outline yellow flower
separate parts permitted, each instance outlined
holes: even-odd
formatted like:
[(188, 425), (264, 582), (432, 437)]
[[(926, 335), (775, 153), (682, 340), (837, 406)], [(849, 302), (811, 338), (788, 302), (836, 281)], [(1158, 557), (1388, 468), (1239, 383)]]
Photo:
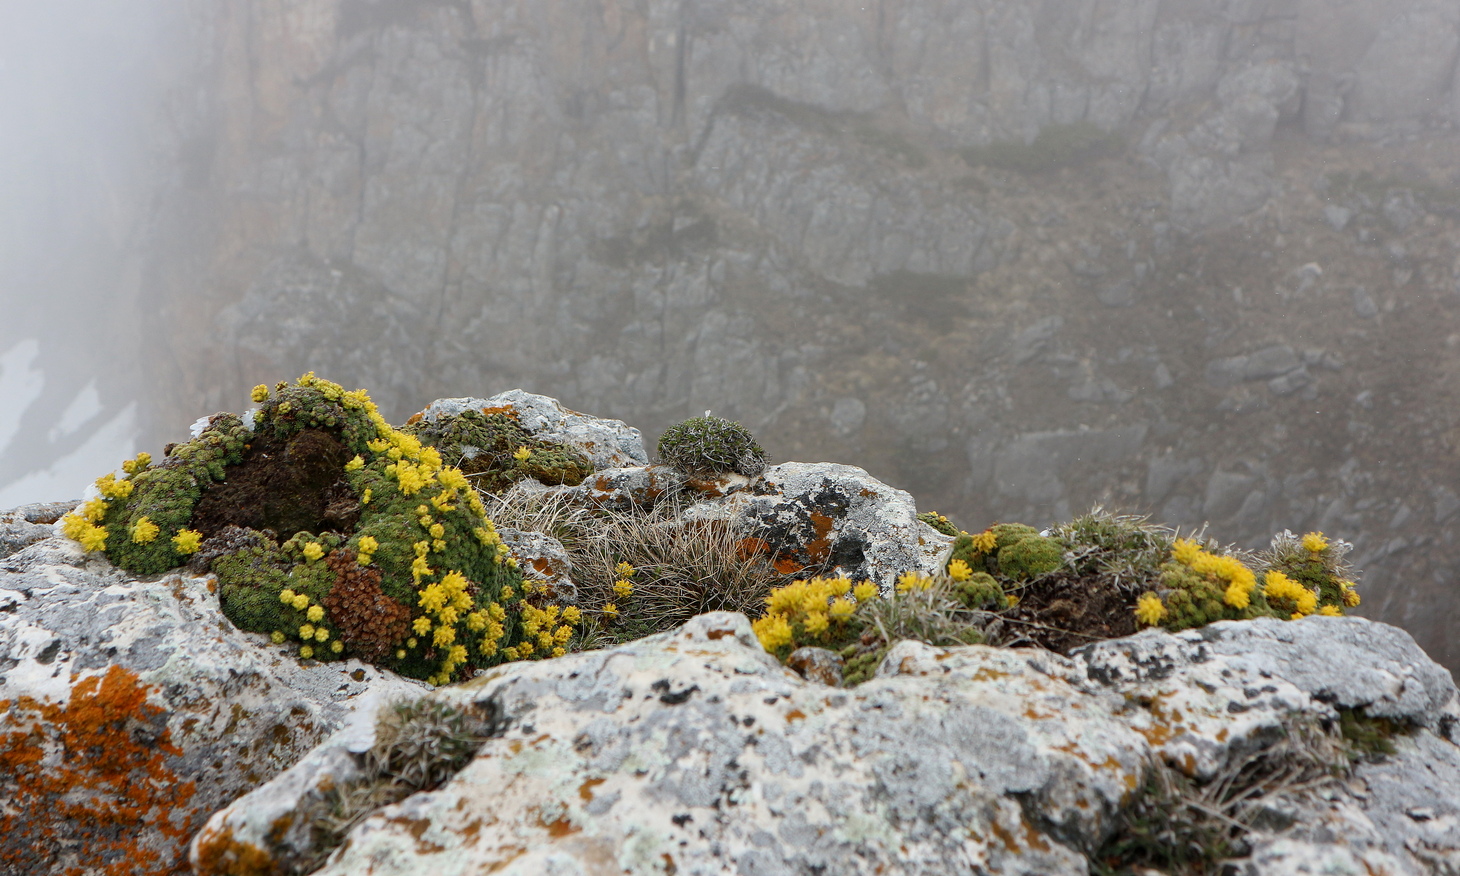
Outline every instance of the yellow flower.
[(561, 646), (553, 648), (551, 656), (554, 658), (563, 657), (566, 653), (566, 649)]
[(131, 542), (142, 544), (149, 543), (155, 539), (160, 528), (144, 516), (139, 518), (134, 526), (130, 529)]
[(179, 554), (188, 555), (198, 552), (202, 538), (201, 533), (193, 530), (182, 529), (171, 539), (175, 549)]
[(304, 594), (297, 594), (293, 600), (293, 604), (294, 608), (301, 611), (307, 608), (310, 602), (308, 596)]
[(844, 597), (839, 597), (832, 602), (829, 610), (832, 618), (838, 621), (844, 621), (852, 615), (855, 611), (855, 604)]
[(343, 649), (343, 642), (337, 639), (332, 642), (330, 646), (331, 653), (339, 654)]
[(1197, 542), (1188, 539), (1176, 538), (1172, 546), (1172, 556), (1174, 560), (1185, 565), (1190, 566), (1204, 553)]
[(362, 495), (361, 501), (362, 505), (366, 505), (370, 504), (372, 496), (372, 491), (370, 488), (366, 488)]
[(635, 574), (636, 570), (632, 565), (625, 561), (620, 561), (615, 568), (615, 574), (620, 578), (626, 579), (630, 578)]
[(615, 618), (618, 614), (618, 609), (616, 605), (612, 603), (608, 603), (603, 606), (602, 613), (609, 618)]
[(305, 645), (300, 648), (299, 656), (304, 659), (311, 659), (314, 655), (314, 650), (310, 645)]
[(453, 467), (445, 467), (437, 475), (438, 481), (450, 491), (465, 491), (469, 485), (466, 477), (460, 469)]
[(517, 647), (517, 651), (520, 656), (524, 658), (529, 657), (535, 650), (533, 643), (529, 641), (523, 641)]
[(94, 497), (78, 508), (75, 514), (94, 524), (99, 524), (104, 517), (107, 507), (107, 502), (99, 497)]
[(285, 634), (280, 631), (274, 631), (271, 635), (271, 641), (275, 644), (282, 644), (286, 639)]
[(327, 628), (323, 627), (320, 627), (315, 630), (314, 637), (315, 641), (322, 643), (329, 639), (329, 632)]
[(84, 550), (89, 552), (103, 550), (107, 536), (107, 530), (90, 522), (82, 515), (74, 512), (62, 518), (62, 533), (67, 537), (81, 544)]
[(443, 624), (435, 628), (433, 636), (433, 643), (439, 647), (452, 644), (455, 638), (455, 631), (454, 627)]
[(1350, 607), (1357, 607), (1361, 601), (1360, 596), (1350, 583), (1350, 586), (1341, 590), (1341, 598), (1345, 606)]
[(851, 580), (844, 576), (826, 580), (826, 584), (832, 595), (839, 596), (844, 596), (850, 592), (852, 588)]
[(613, 588), (616, 595), (620, 598), (626, 598), (630, 597), (633, 591), (634, 587), (633, 583), (627, 580), (621, 579), (614, 582)]
[(531, 452), (529, 448), (525, 446), (520, 446), (513, 454), (514, 458), (519, 462), (525, 462), (531, 457)]
[(125, 479), (118, 481), (113, 474), (109, 473), (96, 480), (96, 487), (103, 497), (110, 500), (128, 497), (134, 488), (133, 482)]
[(1155, 626), (1166, 616), (1167, 611), (1159, 596), (1153, 593), (1147, 592), (1138, 599), (1135, 611), (1137, 618), (1141, 623), (1147, 626)]
[(402, 660), (406, 657), (406, 653), (407, 653), (405, 649), (397, 649), (396, 654), (396, 660)]
[(990, 528), (972, 537), (972, 542), (975, 549), (982, 553), (991, 553), (997, 545), (997, 538)]
[(324, 608), (318, 605), (314, 605), (309, 607), (306, 613), (307, 620), (314, 622), (318, 622), (322, 620), (324, 616)]
[(423, 616), (415, 619), (413, 623), (413, 630), (418, 635), (423, 635), (430, 631), (432, 624), (429, 618)]
[(578, 607), (574, 606), (569, 606), (563, 609), (562, 618), (565, 623), (572, 625), (576, 625), (580, 623), (581, 619), (581, 613)]
[(295, 591), (289, 588), (286, 588), (279, 593), (280, 601), (286, 605), (292, 605), (296, 595)]
[(793, 639), (793, 632), (785, 617), (779, 614), (769, 614), (751, 624), (765, 651), (773, 652), (784, 646), (789, 645)]
[(452, 645), (448, 653), (448, 661), (453, 664), (459, 665), (465, 662), (468, 656), (466, 647), (459, 645)]
[(364, 463), (363, 458), (357, 454), (344, 466), (346, 471), (355, 471), (363, 467)]
[(807, 632), (813, 635), (817, 635), (823, 632), (828, 628), (829, 624), (827, 613), (820, 611), (816, 611), (808, 614), (803, 623)]
[(308, 542), (303, 549), (303, 554), (307, 560), (312, 561), (318, 560), (324, 555), (324, 551), (321, 545), (315, 542)]
[(1250, 603), (1250, 590), (1238, 581), (1232, 581), (1226, 590), (1223, 600), (1229, 605), (1238, 609), (1245, 609)]
[(948, 573), (951, 579), (956, 582), (961, 582), (966, 581), (972, 576), (972, 570), (968, 564), (962, 559), (953, 559), (948, 566)]
[(1322, 616), (1342, 616), (1343, 612), (1337, 605), (1323, 605), (1316, 613)]
[(122, 465), (123, 470), (127, 475), (132, 475), (145, 470), (150, 464), (151, 457), (147, 452), (141, 452), (135, 459), (124, 461)]
[(853, 589), (852, 593), (854, 598), (860, 603), (876, 598), (879, 594), (878, 587), (870, 581), (864, 580), (857, 583)]
[(315, 627), (311, 624), (307, 623), (300, 626), (298, 633), (301, 640), (307, 641), (313, 637), (315, 632)]
[(919, 590), (928, 590), (932, 585), (932, 579), (915, 571), (906, 571), (897, 579), (896, 586), (897, 591), (904, 594)]
[(259, 384), (252, 389), (251, 396), (252, 401), (256, 403), (261, 403), (268, 399), (269, 391), (267, 385)]
[(444, 538), (445, 531), (444, 526), (438, 522), (433, 524), (429, 528), (429, 532), (433, 539), (439, 540)]
[(1326, 549), (1329, 545), (1328, 541), (1321, 532), (1309, 532), (1302, 537), (1302, 544), (1305, 549), (1314, 554), (1320, 553)]

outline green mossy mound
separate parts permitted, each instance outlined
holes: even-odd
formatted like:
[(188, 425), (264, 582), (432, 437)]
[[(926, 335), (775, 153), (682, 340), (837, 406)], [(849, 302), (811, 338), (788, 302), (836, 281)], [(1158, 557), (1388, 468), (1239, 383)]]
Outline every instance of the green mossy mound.
[[(411, 433), (388, 426), (363, 391), (348, 392), (309, 373), (293, 385), (257, 386), (252, 397), (260, 406), (249, 418), (220, 413), (191, 441), (169, 446), (165, 460), (154, 467), (146, 454), (125, 464), (122, 480), (108, 474), (97, 482), (99, 497), (89, 500), (63, 522), (65, 532), (89, 550), (103, 550), (114, 564), (136, 574), (155, 574), (183, 564), (219, 575), (222, 610), (239, 628), (298, 643), (300, 657), (326, 660), (357, 656), (409, 676), (442, 684), (498, 662), (563, 653), (579, 617), (576, 609), (544, 605), (545, 597), (525, 581), (485, 513), (479, 496), (461, 470), (443, 465), (440, 452)], [(583, 465), (560, 447), (541, 449), (556, 472)]]
[(661, 460), (682, 473), (694, 477), (733, 473), (749, 477), (758, 477), (766, 468), (766, 454), (748, 430), (736, 422), (708, 415), (688, 419), (670, 427), (660, 437), (656, 448)]
[(422, 443), (436, 448), (444, 459), (466, 473), (478, 488), (499, 494), (521, 478), (531, 477), (546, 485), (578, 485), (595, 470), (592, 461), (576, 448), (536, 438), (518, 423), (513, 412), (466, 410), (458, 414), (419, 419), (403, 427), (403, 431), (417, 436)]

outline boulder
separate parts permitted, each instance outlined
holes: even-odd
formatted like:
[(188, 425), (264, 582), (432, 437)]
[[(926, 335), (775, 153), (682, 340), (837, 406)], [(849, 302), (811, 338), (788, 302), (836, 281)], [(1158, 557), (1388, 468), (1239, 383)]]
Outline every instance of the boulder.
[(570, 446), (582, 452), (598, 469), (648, 464), (640, 431), (619, 420), (598, 418), (567, 409), (555, 399), (514, 389), (487, 398), (453, 398), (435, 400), (418, 414), (420, 418), (431, 422), (442, 416), (452, 416), (468, 410), (508, 413), (536, 439)]
[(756, 547), (768, 550), (777, 568), (785, 574), (844, 575), (853, 580), (871, 580), (889, 593), (898, 574), (911, 570), (931, 573), (939, 569), (953, 540), (919, 520), (912, 495), (878, 481), (861, 468), (841, 464), (789, 462), (770, 467), (751, 487), (686, 508), (685, 519), (726, 519)]
[[(449, 706), (493, 715), (491, 730), (466, 766), (435, 788), (381, 807), (355, 824), (317, 874), (462, 872), (539, 873), (934, 873), (1085, 874), (1131, 830), (1130, 813), (1153, 800), (1154, 779), (1167, 776), (1171, 809), (1180, 810), (1215, 779), (1252, 789), (1233, 873), (1300, 873), (1319, 860), (1332, 872), (1445, 873), (1460, 849), (1460, 751), (1453, 739), (1456, 686), (1399, 630), (1352, 617), (1222, 623), (1176, 635), (1155, 631), (1095, 645), (1066, 658), (1035, 649), (941, 648), (905, 641), (890, 651), (873, 680), (850, 690), (803, 679), (764, 653), (743, 616), (720, 612), (697, 617), (681, 628), (614, 648), (549, 661), (500, 667), (475, 680), (426, 695)], [(321, 796), (355, 776), (354, 753), (372, 744), (358, 726), (329, 740), (298, 765), (214, 815), (192, 844), (192, 861), (200, 874), (229, 873), (245, 855), (262, 872), (321, 857), (308, 824)], [(1366, 752), (1335, 729), (1356, 720), (1383, 739)]]
[(214, 578), (175, 573), (138, 579), (66, 539), (51, 536), (0, 560), (0, 800), (0, 871), (13, 873), (120, 872), (171, 872), (187, 839), (208, 814), (279, 773), (344, 725), (359, 706), (381, 696), (419, 695), (421, 686), (354, 660), (322, 663), (297, 659), (297, 649), (237, 630), (221, 613)]

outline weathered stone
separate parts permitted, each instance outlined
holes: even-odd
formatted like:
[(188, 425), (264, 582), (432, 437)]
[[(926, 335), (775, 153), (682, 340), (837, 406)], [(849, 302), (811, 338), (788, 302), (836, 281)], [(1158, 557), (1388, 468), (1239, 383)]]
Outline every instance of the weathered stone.
[[(67, 540), (55, 537), (34, 544), (0, 561), (0, 695), (12, 708), (0, 713), (0, 745), (14, 745), (8, 733), (27, 733), (27, 715), (16, 703), (63, 704), (114, 669), (146, 690), (146, 703), (159, 711), (136, 729), (117, 724), (120, 736), (106, 744), (122, 747), (143, 730), (155, 742), (164, 735), (181, 753), (165, 757), (165, 777), (177, 786), (167, 802), (175, 824), (200, 824), (209, 813), (295, 763), (325, 737), (340, 729), (358, 707), (379, 697), (419, 693), (422, 686), (355, 660), (328, 662), (299, 660), (296, 645), (272, 645), (265, 636), (240, 632), (221, 614), (213, 578), (174, 574), (138, 580)], [(128, 804), (112, 790), (68, 813), (40, 789), (42, 776), (0, 776), (0, 791), (27, 828), (0, 839), (0, 860), (14, 860), (8, 842), (24, 843), (27, 837), (89, 835)], [(125, 823), (132, 849), (159, 856), (164, 866), (175, 860), (185, 839), (165, 835), (156, 824)], [(86, 772), (111, 754), (70, 750), (63, 761), (53, 735), (47, 742), (48, 759), (26, 769)], [(71, 850), (49, 862), (49, 869), (25, 869), (29, 873), (61, 873), (67, 866), (83, 866), (89, 850)], [(36, 734), (43, 739), (68, 728), (51, 726)], [(181, 787), (191, 781), (196, 789), (188, 796)], [(70, 728), (84, 737), (90, 726)]]
[(916, 518), (917, 510), (911, 495), (880, 482), (858, 467), (827, 463), (786, 463), (768, 468), (751, 489), (741, 490), (723, 499), (697, 503), (684, 511), (684, 519), (728, 519), (739, 533), (769, 551), (777, 568), (786, 573), (810, 572), (870, 580), (889, 593), (896, 576), (907, 570), (934, 572), (952, 540)]
[(628, 426), (623, 421), (599, 418), (569, 410), (555, 399), (514, 389), (485, 399), (475, 398), (437, 399), (419, 414), (428, 422), (443, 416), (452, 416), (467, 410), (510, 412), (519, 424), (536, 438), (573, 447), (588, 457), (597, 469), (647, 464), (648, 460), (639, 430)]
[[(900, 643), (889, 652), (873, 680), (847, 691), (804, 680), (765, 655), (740, 614), (698, 616), (680, 629), (618, 647), (540, 663), (514, 664), (429, 696), (460, 704), (479, 703), (501, 717), (499, 732), (445, 785), (378, 810), (354, 827), (320, 875), (425, 873), (444, 864), (469, 871), (588, 873), (605, 860), (630, 873), (826, 872), (1084, 874), (1156, 761), (1203, 781), (1285, 744), (1311, 744), (1314, 756), (1338, 756), (1342, 743), (1321, 727), (1337, 722), (1338, 709), (1364, 709), (1410, 728), (1393, 736), (1394, 753), (1355, 766), (1349, 780), (1320, 782), (1317, 794), (1277, 781), (1258, 802), (1286, 825), (1250, 831), (1251, 855), (1231, 862), (1241, 873), (1300, 874), (1313, 862), (1366, 863), (1397, 875), (1442, 872), (1460, 847), (1460, 750), (1449, 737), (1459, 711), (1454, 684), (1402, 632), (1357, 618), (1223, 623), (1175, 635), (1156, 630), (1083, 648), (1067, 659), (1041, 651)], [(352, 775), (348, 754), (370, 743), (357, 729), (331, 739), (293, 769), (216, 814), (194, 842), (194, 863), (205, 876), (227, 870), (208, 866), (199, 852), (226, 842), (253, 849), (261, 866), (284, 865), (308, 853), (309, 831), (293, 826), (320, 790)]]
[(597, 471), (569, 493), (578, 501), (615, 511), (625, 511), (636, 507), (646, 509), (662, 498), (674, 494), (683, 486), (684, 476), (668, 465), (652, 465), (604, 469)]
[(550, 597), (556, 601), (568, 604), (576, 603), (576, 586), (572, 580), (572, 562), (565, 548), (559, 540), (541, 532), (525, 531), (499, 526), (497, 532), (526, 578), (546, 588)]
[(801, 647), (792, 652), (787, 659), (786, 665), (802, 677), (810, 681), (834, 687), (840, 687), (843, 681), (844, 661), (841, 656), (827, 649), (814, 647)]
[(39, 503), (22, 506), (6, 512), (0, 512), (0, 558), (7, 557), (30, 545), (52, 536), (54, 529), (52, 524), (62, 516), (72, 510), (78, 503), (70, 502)]

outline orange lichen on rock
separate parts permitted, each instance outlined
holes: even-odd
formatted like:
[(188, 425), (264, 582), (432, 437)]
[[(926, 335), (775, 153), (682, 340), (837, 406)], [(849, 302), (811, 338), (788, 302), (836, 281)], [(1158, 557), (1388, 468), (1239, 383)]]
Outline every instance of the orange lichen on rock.
[(149, 687), (139, 684), (135, 672), (114, 665), (102, 676), (85, 677), (75, 684), (68, 703), (42, 703), (27, 697), (0, 703), (0, 796), (8, 805), (0, 808), (0, 871), (18, 873), (105, 874), (185, 874), (185, 844), (194, 826), (188, 803), (196, 789), (193, 782), (180, 782), (167, 762), (183, 753), (171, 742), (163, 708), (148, 703)]

